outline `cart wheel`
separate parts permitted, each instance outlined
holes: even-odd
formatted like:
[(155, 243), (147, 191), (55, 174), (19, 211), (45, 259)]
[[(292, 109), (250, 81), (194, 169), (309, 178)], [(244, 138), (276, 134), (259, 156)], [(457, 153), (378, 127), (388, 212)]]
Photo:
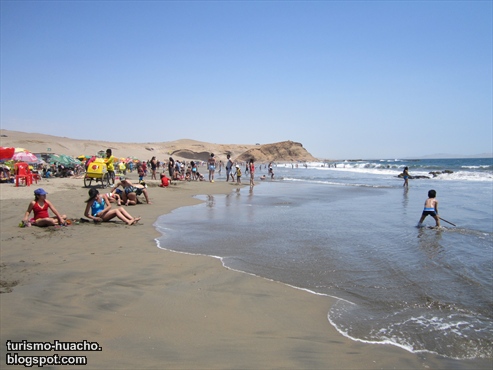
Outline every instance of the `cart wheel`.
[(92, 182), (92, 178), (88, 177), (84, 177), (84, 186), (86, 187), (90, 187)]
[(105, 173), (101, 179), (102, 184), (102, 188), (108, 187), (110, 184), (110, 180), (109, 173)]

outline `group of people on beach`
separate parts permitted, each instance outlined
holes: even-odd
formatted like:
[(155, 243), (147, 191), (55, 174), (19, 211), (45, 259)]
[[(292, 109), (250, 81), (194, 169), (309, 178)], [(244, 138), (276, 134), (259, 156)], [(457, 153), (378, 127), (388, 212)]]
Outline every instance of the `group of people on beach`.
[[(140, 203), (137, 197), (143, 193), (147, 204), (151, 204), (143, 178), (145, 174), (143, 167), (138, 168), (139, 172), (139, 184), (134, 184), (124, 176), (119, 177), (119, 182), (115, 184), (114, 158), (111, 149), (107, 149), (106, 157), (107, 168), (114, 185), (110, 193), (102, 194), (95, 188), (89, 189), (89, 198), (86, 202), (84, 216), (96, 222), (109, 221), (117, 217), (128, 225), (132, 225), (139, 221), (140, 217), (134, 218), (122, 205), (135, 205)], [(44, 226), (67, 225), (67, 215), (61, 215), (46, 197), (48, 193), (43, 188), (39, 188), (34, 191), (35, 199), (30, 202), (22, 221), (23, 226)], [(436, 223), (436, 227), (440, 227), (440, 219), (438, 215), (438, 203), (435, 190), (430, 190), (418, 225), (419, 228), (427, 216), (433, 217)], [(236, 174), (236, 184), (241, 184), (242, 173), (239, 164), (235, 164), (228, 153), (226, 164), (226, 181), (235, 181)], [(161, 187), (167, 187), (175, 176), (175, 161), (170, 156), (168, 166), (171, 179), (167, 178), (165, 174), (161, 174)], [(209, 174), (209, 181), (213, 184), (216, 167), (216, 160), (213, 152), (207, 162)], [(246, 164), (245, 170), (250, 176), (250, 187), (254, 186), (255, 165), (252, 157)], [(189, 179), (198, 179), (199, 176), (203, 178), (198, 172), (196, 164), (192, 161), (186, 174)], [(152, 175), (152, 179), (156, 179), (156, 171), (158, 167), (155, 156), (150, 160)], [(403, 172), (404, 187), (408, 187), (409, 172), (406, 166)], [(273, 179), (272, 161), (269, 165), (269, 174)], [(112, 208), (111, 203), (117, 203), (118, 208)], [(54, 213), (54, 218), (49, 215), (49, 209)], [(33, 217), (29, 218), (32, 211)], [(265, 179), (265, 175), (260, 178)]]
[[(143, 166), (138, 166), (139, 176), (139, 184), (134, 184), (124, 176), (120, 176), (119, 182), (115, 183), (115, 176), (114, 159), (111, 149), (107, 149), (105, 160), (110, 178), (113, 183), (113, 188), (111, 192), (102, 194), (95, 188), (89, 189), (89, 198), (86, 202), (84, 216), (96, 222), (104, 222), (112, 220), (116, 217), (128, 225), (132, 225), (139, 221), (141, 217), (133, 217), (122, 205), (128, 206), (140, 203), (138, 196), (143, 194), (147, 204), (151, 204), (145, 183), (143, 182), (144, 172)], [(33, 225), (42, 227), (47, 226), (66, 225), (71, 222), (66, 215), (62, 215), (47, 198), (48, 193), (43, 188), (39, 188), (34, 191), (34, 200), (30, 202), (20, 225), (28, 227)], [(214, 183), (215, 157), (212, 152), (208, 163), (209, 181)], [(248, 168), (250, 175), (250, 185), (254, 187), (254, 176), (255, 168), (253, 159), (251, 159)], [(234, 181), (232, 170), (233, 162), (228, 154), (227, 171), (227, 182), (230, 178)], [(152, 178), (156, 180), (155, 171), (158, 167), (154, 156), (151, 161)], [(170, 180), (165, 174), (161, 174), (161, 186), (166, 187), (170, 185)], [(196, 177), (200, 176), (194, 162), (192, 160), (190, 175)], [(170, 156), (169, 168), (171, 177), (173, 178), (175, 163)], [(236, 170), (237, 183), (241, 183), (241, 171), (238, 164)], [(111, 203), (116, 203), (117, 207), (113, 208)], [(50, 216), (49, 210), (56, 216)]]
[[(128, 225), (133, 225), (139, 221), (141, 217), (133, 217), (125, 208), (121, 206), (121, 198), (117, 195), (111, 193), (105, 194), (100, 194), (99, 190), (92, 187), (89, 191), (89, 198), (86, 202), (84, 216), (92, 220), (96, 223), (109, 221), (117, 217)], [(34, 191), (34, 200), (30, 202), (24, 216), (22, 222), (22, 226), (29, 227), (33, 225), (42, 227), (59, 225), (64, 226), (71, 223), (67, 216), (61, 214), (47, 198), (48, 193), (43, 188), (39, 188)], [(117, 208), (113, 208), (111, 203), (115, 202), (119, 203)], [(49, 209), (55, 216), (50, 216)], [(34, 217), (30, 217), (32, 211)]]
[[(134, 217), (123, 207), (121, 207), (121, 199), (118, 193), (116, 193), (117, 187), (115, 187), (114, 193), (102, 194), (95, 188), (89, 189), (89, 198), (86, 202), (86, 206), (84, 216), (96, 222), (104, 222), (112, 220), (116, 217), (128, 225), (133, 225), (139, 221), (140, 217)], [(39, 188), (34, 191), (34, 200), (30, 202), (26, 211), (22, 222), (24, 226), (29, 227), (32, 225), (43, 227), (48, 226), (65, 225), (69, 222), (66, 215), (61, 215), (50, 201), (46, 197), (48, 193), (43, 188)], [(436, 227), (440, 227), (440, 219), (438, 213), (438, 203), (435, 190), (428, 191), (428, 198), (425, 202), (421, 218), (418, 223), (418, 227), (422, 226), (424, 221), (427, 216), (433, 217), (436, 223)], [(126, 204), (137, 204), (136, 195), (129, 197), (132, 193), (127, 193), (123, 191), (126, 197)], [(133, 186), (129, 181), (123, 178), (118, 185), (125, 183), (127, 189)], [(111, 208), (114, 201), (118, 204), (118, 208)], [(54, 218), (48, 214), (50, 209), (55, 215)], [(146, 198), (149, 204), (147, 190), (144, 188)], [(32, 211), (33, 217), (29, 218)], [(240, 170), (238, 165), (237, 170)]]
[[(122, 205), (128, 206), (140, 203), (138, 196), (143, 194), (148, 205), (151, 204), (146, 186), (142, 183), (134, 184), (124, 176), (119, 177), (119, 182), (115, 184), (114, 158), (111, 149), (107, 149), (105, 161), (110, 178), (113, 183), (113, 188), (110, 193), (100, 194), (98, 189), (92, 187), (89, 191), (89, 198), (86, 202), (84, 216), (96, 222), (104, 222), (112, 220), (116, 217), (128, 225), (133, 225), (139, 221), (141, 217), (133, 217)], [(66, 225), (71, 222), (66, 215), (61, 215), (51, 202), (46, 198), (48, 194), (44, 189), (39, 188), (34, 191), (34, 200), (30, 202), (26, 211), (21, 225), (28, 227), (32, 225), (44, 227), (45, 226)], [(111, 203), (117, 203), (118, 207), (113, 208)], [(49, 210), (56, 216), (50, 217)], [(34, 217), (29, 218), (32, 212)]]

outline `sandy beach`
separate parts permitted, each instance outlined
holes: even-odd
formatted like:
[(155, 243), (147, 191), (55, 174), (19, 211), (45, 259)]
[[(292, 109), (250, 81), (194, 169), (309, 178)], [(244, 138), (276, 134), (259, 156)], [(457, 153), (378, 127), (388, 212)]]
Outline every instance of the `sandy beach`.
[[(193, 194), (227, 194), (238, 187), (226, 182), (180, 182), (165, 189), (157, 187), (157, 181), (148, 181), (151, 203), (128, 207), (130, 214), (143, 217), (139, 224), (129, 227), (118, 221), (100, 224), (80, 223), (65, 227), (23, 228), (17, 227), (37, 187), (43, 187), (58, 210), (71, 218), (77, 219), (83, 216), (87, 191), (81, 179), (43, 179), (38, 185), (17, 188), (10, 184), (0, 184), (1, 208), (0, 320), (1, 368), (11, 368), (6, 356), (37, 356), (70, 355), (85, 356), (88, 364), (83, 368), (98, 369), (122, 368), (133, 369), (167, 368), (199, 369), (269, 369), (273, 368), (310, 369), (413, 369), (420, 368), (443, 369), (489, 368), (491, 361), (456, 361), (428, 354), (413, 354), (394, 346), (365, 344), (347, 339), (336, 331), (327, 320), (327, 313), (333, 299), (293, 288), (286, 285), (224, 268), (219, 259), (177, 253), (156, 248), (155, 238), (159, 236), (153, 225), (158, 217), (177, 208), (198, 203)], [(6, 342), (56, 342), (96, 342), (101, 351), (34, 351), (10, 350)], [(184, 233), (191, 232), (183, 225)], [(136, 180), (135, 172), (130, 178)]]

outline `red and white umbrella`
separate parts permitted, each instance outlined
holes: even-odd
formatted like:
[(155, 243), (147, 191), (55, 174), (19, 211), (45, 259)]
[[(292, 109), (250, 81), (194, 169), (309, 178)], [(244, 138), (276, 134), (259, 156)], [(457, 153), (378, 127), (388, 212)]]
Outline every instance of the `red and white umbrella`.
[(33, 154), (27, 151), (16, 152), (12, 157), (12, 160), (17, 161), (25, 162), (30, 163), (35, 163), (39, 161), (39, 159)]

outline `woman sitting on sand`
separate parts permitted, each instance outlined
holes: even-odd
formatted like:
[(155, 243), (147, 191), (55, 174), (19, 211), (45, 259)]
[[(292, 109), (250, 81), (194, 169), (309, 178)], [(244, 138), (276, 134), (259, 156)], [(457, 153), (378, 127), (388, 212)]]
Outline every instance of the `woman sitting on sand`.
[[(31, 201), (25, 214), (23, 221), (24, 225), (28, 227), (32, 225), (43, 227), (45, 226), (64, 225), (66, 224), (66, 215), (60, 215), (51, 202), (46, 199), (47, 192), (43, 188), (39, 188), (34, 191), (35, 198), (34, 201)], [(57, 217), (50, 217), (48, 210), (50, 209)], [(32, 210), (34, 217), (29, 220), (29, 216)]]
[(89, 218), (97, 222), (103, 222), (109, 221), (115, 217), (117, 217), (128, 225), (132, 225), (139, 221), (141, 217), (134, 218), (122, 207), (117, 208), (113, 210), (108, 197), (104, 194), (102, 196), (96, 188), (91, 188), (89, 191), (89, 199), (86, 201), (87, 203), (84, 215)]

